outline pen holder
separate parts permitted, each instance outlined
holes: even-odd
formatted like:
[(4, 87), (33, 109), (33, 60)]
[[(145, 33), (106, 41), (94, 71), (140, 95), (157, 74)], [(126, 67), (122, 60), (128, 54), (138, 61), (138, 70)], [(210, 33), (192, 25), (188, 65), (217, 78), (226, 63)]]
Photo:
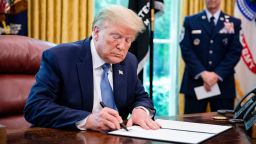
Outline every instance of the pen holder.
[(0, 144), (6, 144), (7, 142), (6, 135), (6, 131), (5, 126), (4, 126), (0, 124)]

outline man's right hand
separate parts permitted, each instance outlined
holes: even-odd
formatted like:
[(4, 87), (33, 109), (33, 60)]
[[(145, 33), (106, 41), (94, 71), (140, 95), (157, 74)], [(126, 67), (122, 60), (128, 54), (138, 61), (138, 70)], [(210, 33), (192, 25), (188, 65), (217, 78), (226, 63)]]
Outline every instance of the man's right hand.
[(210, 91), (212, 86), (218, 82), (218, 75), (214, 72), (204, 71), (201, 75), (202, 78), (204, 82), (204, 86), (207, 91)]
[(207, 92), (211, 91), (211, 86), (204, 82), (204, 87)]
[(106, 131), (120, 129), (120, 123), (123, 122), (122, 118), (121, 118), (116, 110), (109, 108), (106, 107), (101, 110), (101, 111), (97, 113), (93, 113), (89, 115), (85, 125), (86, 130), (87, 129), (89, 129), (97, 131)]

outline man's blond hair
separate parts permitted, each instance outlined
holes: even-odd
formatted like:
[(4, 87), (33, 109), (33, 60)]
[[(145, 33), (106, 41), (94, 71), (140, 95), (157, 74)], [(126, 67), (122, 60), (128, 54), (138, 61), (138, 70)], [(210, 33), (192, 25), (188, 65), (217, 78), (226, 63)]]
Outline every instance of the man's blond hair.
[(105, 25), (107, 22), (107, 24), (118, 25), (116, 26), (121, 25), (126, 26), (131, 29), (135, 31), (137, 33), (142, 33), (145, 28), (144, 24), (142, 20), (136, 13), (129, 9), (125, 7), (118, 5), (111, 5), (101, 10), (95, 17), (93, 23), (93, 28), (96, 26), (101, 27)]

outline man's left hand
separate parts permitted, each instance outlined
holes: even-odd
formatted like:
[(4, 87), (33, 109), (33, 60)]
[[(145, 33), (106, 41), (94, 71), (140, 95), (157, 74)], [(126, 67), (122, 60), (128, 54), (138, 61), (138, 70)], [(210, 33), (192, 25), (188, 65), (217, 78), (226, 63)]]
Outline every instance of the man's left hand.
[(132, 114), (130, 118), (127, 123), (127, 126), (133, 126), (131, 125), (136, 124), (140, 126), (144, 129), (154, 129), (152, 130), (160, 129), (160, 124), (153, 120), (151, 118), (146, 112), (146, 111), (140, 108), (135, 108), (134, 110), (133, 108)]
[(209, 72), (209, 74), (206, 81), (204, 82), (211, 87), (218, 82), (219, 79), (217, 74), (214, 72)]

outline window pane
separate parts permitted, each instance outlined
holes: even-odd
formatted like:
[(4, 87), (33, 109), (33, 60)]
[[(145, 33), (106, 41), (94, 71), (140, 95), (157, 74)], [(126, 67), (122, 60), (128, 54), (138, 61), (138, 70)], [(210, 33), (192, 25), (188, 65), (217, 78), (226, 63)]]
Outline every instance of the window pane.
[(105, 7), (113, 4), (117, 4), (122, 5), (126, 7), (128, 7), (128, 1), (130, 0), (95, 0), (94, 3), (94, 14), (96, 14), (100, 11), (99, 10)]
[(156, 13), (155, 18), (155, 25), (154, 38), (157, 39), (169, 39), (170, 35), (169, 37), (170, 29), (170, 14), (171, 10), (167, 8), (171, 8), (170, 7), (171, 2), (168, 2), (171, 0), (164, 0), (164, 11), (163, 15), (162, 13)]
[[(169, 53), (170, 50), (168, 42), (167, 44), (155, 43), (154, 46), (154, 67), (153, 72), (154, 70), (153, 89), (153, 97), (154, 105), (157, 111), (157, 115), (160, 116), (165, 116), (169, 115), (169, 106), (170, 102), (169, 98), (170, 92), (170, 82), (169, 78), (170, 74), (170, 66), (169, 68), (170, 62), (170, 57)], [(147, 91), (149, 92), (149, 62), (146, 62), (146, 67), (144, 71), (144, 85)]]

